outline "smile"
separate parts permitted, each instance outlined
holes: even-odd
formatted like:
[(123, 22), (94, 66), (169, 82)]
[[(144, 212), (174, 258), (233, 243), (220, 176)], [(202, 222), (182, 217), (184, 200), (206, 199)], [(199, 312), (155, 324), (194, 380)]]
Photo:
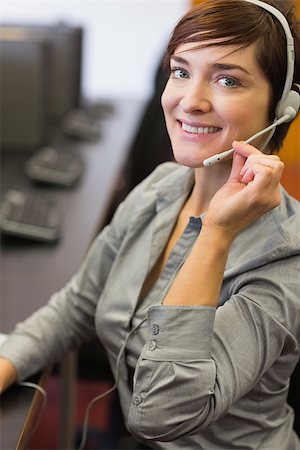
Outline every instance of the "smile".
[(191, 126), (182, 122), (181, 124), (181, 128), (185, 131), (189, 133), (196, 134), (210, 134), (215, 133), (221, 130), (221, 128), (217, 127), (207, 127), (209, 126), (203, 127), (197, 127)]

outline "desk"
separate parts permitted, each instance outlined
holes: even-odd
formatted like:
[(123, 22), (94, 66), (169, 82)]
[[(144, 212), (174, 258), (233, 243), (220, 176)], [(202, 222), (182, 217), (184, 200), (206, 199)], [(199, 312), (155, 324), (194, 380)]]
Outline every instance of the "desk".
[[(79, 185), (73, 189), (42, 188), (32, 184), (26, 177), (23, 169), (26, 155), (19, 154), (3, 155), (2, 160), (2, 190), (15, 186), (23, 186), (38, 192), (45, 189), (57, 199), (59, 208), (63, 214), (62, 239), (55, 245), (28, 242), (6, 237), (2, 242), (1, 285), (1, 313), (0, 332), (9, 333), (15, 325), (47, 302), (51, 294), (62, 287), (78, 269), (87, 251), (92, 240), (104, 219), (118, 176), (124, 164), (145, 103), (131, 100), (113, 101), (115, 111), (112, 116), (101, 121), (101, 140), (93, 143), (67, 139), (60, 136), (54, 138), (52, 144), (64, 148), (71, 147), (81, 153), (85, 164), (85, 171)], [(6, 445), (5, 449), (15, 448), (15, 436), (21, 434), (20, 425), (3, 429)], [(8, 409), (4, 403), (1, 407), (1, 418), (11, 414), (11, 405)], [(21, 402), (25, 404), (28, 411), (33, 398), (27, 395)], [(67, 448), (67, 446), (62, 443), (62, 448)]]
[[(42, 394), (36, 391), (31, 388), (15, 385), (5, 392), (1, 398), (1, 433), (0, 435), (1, 449), (5, 450), (25, 448), (27, 443), (31, 436), (37, 423), (38, 426), (39, 417), (41, 412)], [(39, 384), (44, 384), (44, 378), (46, 377), (46, 373), (45, 373), (34, 376), (32, 381)]]

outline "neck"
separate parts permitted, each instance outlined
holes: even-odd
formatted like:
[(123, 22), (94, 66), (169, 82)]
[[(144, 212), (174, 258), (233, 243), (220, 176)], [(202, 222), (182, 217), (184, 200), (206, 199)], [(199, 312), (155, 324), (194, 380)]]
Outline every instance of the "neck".
[(210, 202), (215, 193), (226, 183), (229, 177), (231, 169), (231, 161), (225, 161), (210, 167), (195, 168), (195, 183), (190, 196), (186, 204), (187, 209), (191, 215), (198, 216), (207, 210)]

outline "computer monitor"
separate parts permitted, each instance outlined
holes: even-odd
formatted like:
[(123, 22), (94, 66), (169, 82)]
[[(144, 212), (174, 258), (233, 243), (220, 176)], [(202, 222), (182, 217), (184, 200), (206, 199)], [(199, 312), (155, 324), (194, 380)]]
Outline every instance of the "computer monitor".
[(59, 23), (41, 29), (38, 27), (31, 27), (31, 32), (33, 33), (38, 31), (43, 32), (49, 41), (51, 50), (51, 65), (50, 88), (50, 116), (53, 121), (58, 121), (62, 118), (64, 114), (73, 109), (78, 108), (80, 104), (81, 82), (81, 71), (82, 49), (83, 31), (81, 27), (77, 27), (69, 26), (64, 23)]
[(0, 26), (0, 60), (1, 92), (5, 96), (0, 99), (1, 111), (1, 146), (2, 150), (8, 148), (26, 149), (36, 147), (45, 142), (45, 128), (49, 130), (52, 125), (57, 125), (66, 113), (80, 105), (81, 79), (81, 60), (83, 31), (81, 27), (75, 27), (62, 23), (47, 26), (6, 24)]
[(0, 28), (0, 135), (1, 151), (12, 150), (21, 151), (30, 151), (47, 142), (49, 110), (48, 106), (49, 100), (49, 75), (47, 69), (50, 63), (50, 48), (48, 42), (42, 38), (33, 40), (18, 33), (6, 35)]

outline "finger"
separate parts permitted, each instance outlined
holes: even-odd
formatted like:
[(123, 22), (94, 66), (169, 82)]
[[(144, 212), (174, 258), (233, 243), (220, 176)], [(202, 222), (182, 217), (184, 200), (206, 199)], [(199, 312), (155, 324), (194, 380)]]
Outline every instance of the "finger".
[(267, 166), (263, 166), (265, 167), (263, 170), (262, 166), (257, 163), (254, 163), (244, 171), (242, 179), (242, 181), (244, 184), (248, 184), (254, 180), (255, 178), (256, 177), (264, 171), (264, 177), (268, 176), (269, 179), (269, 167)]
[(277, 168), (281, 169), (283, 164), (279, 157), (275, 155), (266, 155), (262, 154), (260, 155), (250, 155), (247, 159), (241, 171), (242, 173), (249, 169), (251, 166), (259, 164), (262, 166), (273, 168), (275, 171)]
[[(234, 148), (235, 152), (232, 169), (229, 179), (233, 179), (237, 181), (242, 182), (242, 178), (246, 169), (244, 167), (247, 162), (248, 158), (252, 155), (261, 155), (262, 153), (254, 147), (241, 141), (233, 141), (232, 146)], [(239, 175), (237, 172), (240, 167)], [(234, 163), (236, 159), (236, 165)], [(243, 163), (241, 167), (242, 160)]]
[(231, 171), (229, 178), (229, 180), (232, 180), (240, 182), (242, 178), (241, 171), (246, 161), (246, 158), (240, 154), (236, 153), (234, 153), (233, 157), (233, 161)]
[(281, 161), (271, 164), (273, 163), (266, 164), (262, 164), (260, 160), (250, 165), (247, 169), (243, 175), (242, 180), (243, 184), (247, 184), (254, 180), (263, 182), (271, 187), (276, 187), (280, 181), (284, 165)]
[(260, 155), (254, 154), (256, 155), (250, 155), (247, 159), (242, 169), (241, 170), (241, 175), (245, 175), (243, 174), (254, 164), (260, 164), (267, 167), (272, 167), (276, 170), (277, 165), (281, 166), (281, 161), (278, 156), (274, 155)]
[(232, 146), (236, 152), (242, 155), (247, 158), (251, 155), (257, 154), (258, 155), (263, 155), (263, 153), (255, 147), (249, 144), (246, 144), (242, 141), (233, 141)]

